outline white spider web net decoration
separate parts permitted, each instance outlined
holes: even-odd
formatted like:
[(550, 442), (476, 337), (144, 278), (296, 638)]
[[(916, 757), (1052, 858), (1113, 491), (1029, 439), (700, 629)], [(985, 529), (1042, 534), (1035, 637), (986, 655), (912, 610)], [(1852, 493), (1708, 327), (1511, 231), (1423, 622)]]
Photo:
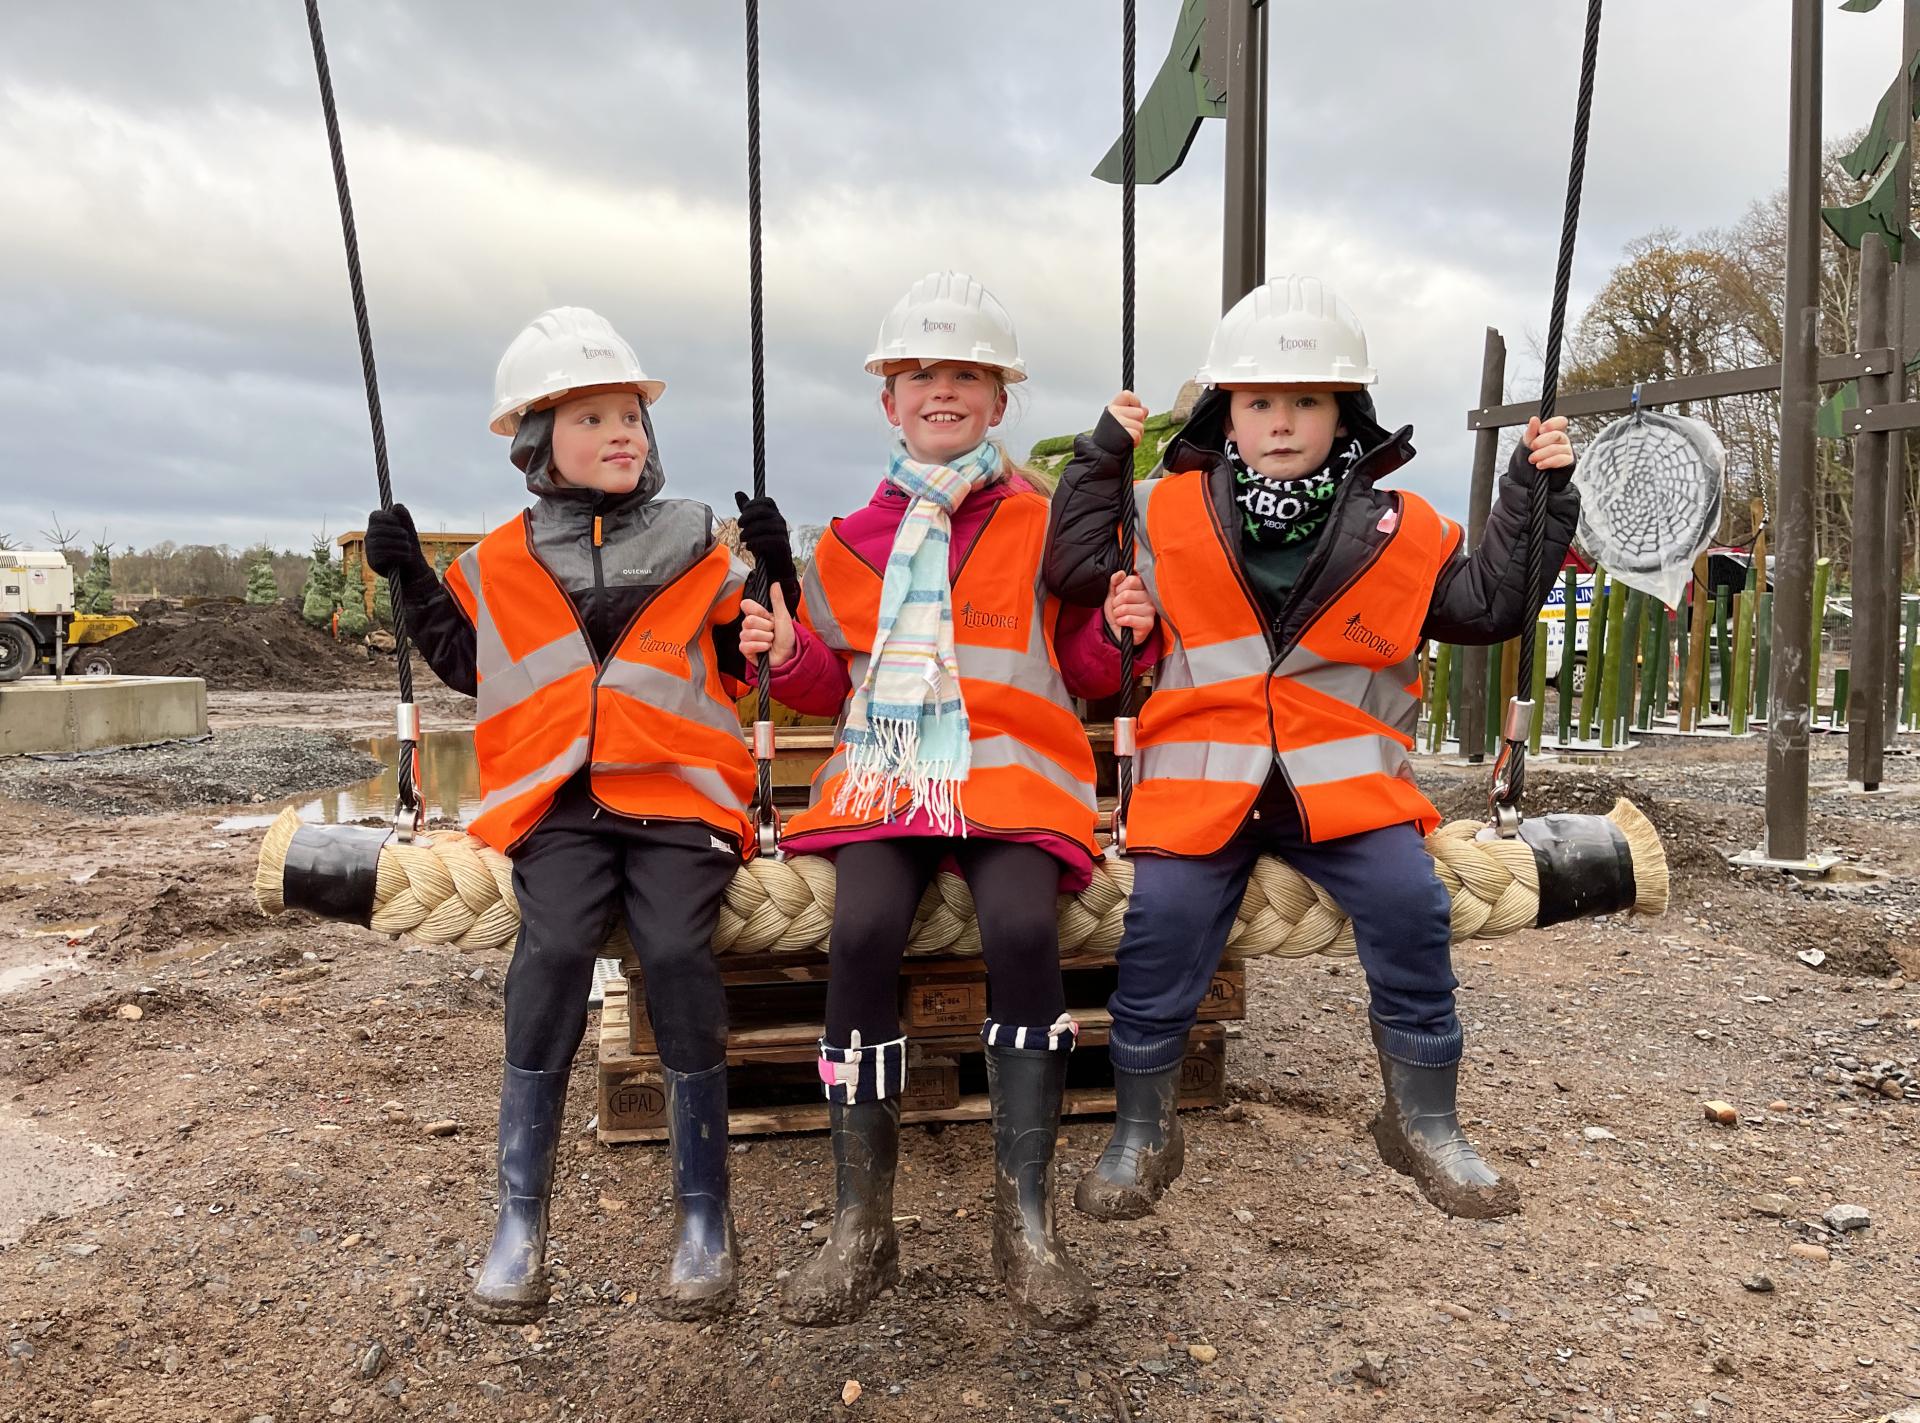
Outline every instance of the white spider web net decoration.
[(1649, 409), (1617, 420), (1598, 435), (1580, 458), (1573, 478), (1582, 498), (1577, 544), (1615, 579), (1677, 608), (1689, 581), (1694, 561), (1708, 548), (1720, 522), (1726, 451), (1714, 431), (1702, 421)]

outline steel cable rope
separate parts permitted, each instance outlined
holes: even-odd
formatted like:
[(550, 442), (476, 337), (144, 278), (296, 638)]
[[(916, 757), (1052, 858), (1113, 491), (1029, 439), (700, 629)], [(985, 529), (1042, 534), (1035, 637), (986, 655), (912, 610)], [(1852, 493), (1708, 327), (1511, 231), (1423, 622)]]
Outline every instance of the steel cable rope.
[[(1123, 124), (1122, 128), (1121, 389), (1133, 391), (1135, 378), (1136, 262), (1135, 218), (1136, 150), (1135, 78), (1137, 23), (1135, 0), (1124, 0), (1122, 62)], [(1113, 723), (1117, 781), (1117, 801), (1112, 823), (1113, 841), (1123, 854), (1126, 848), (1126, 818), (1131, 796), (1135, 748), (1136, 644), (1131, 627), (1119, 628), (1121, 675), (1118, 707)], [(1120, 498), (1120, 529), (1122, 568), (1128, 577), (1135, 573), (1137, 524), (1133, 469), (1129, 466), (1122, 474)]]
[[(1527, 533), (1527, 588), (1539, 591), (1540, 600), (1519, 639), (1516, 692), (1507, 709), (1502, 749), (1495, 763), (1489, 800), (1494, 824), (1503, 836), (1517, 833), (1534, 705), (1531, 699), (1535, 651), (1535, 629), (1549, 590), (1542, 589), (1547, 518), (1547, 471), (1536, 471), (1537, 482), (1530, 503)], [(1569, 173), (1543, 369), (1538, 417), (1543, 425), (1553, 417), (1557, 401), (1563, 335), (1580, 210), (1601, 24), (1602, 0), (1589, 0)]]
[[(759, 70), (759, 0), (745, 0), (750, 314), (751, 411), (753, 496), (756, 500), (766, 498), (765, 382)], [(776, 748), (771, 712), (771, 652), (766, 650), (758, 655), (756, 673), (756, 715), (753, 744), (756, 767), (756, 790), (752, 818), (760, 838), (762, 851), (770, 852), (777, 847), (778, 819), (772, 804), (772, 762)], [(748, 595), (763, 606), (771, 607), (769, 571), (757, 561), (748, 581)], [(798, 608), (788, 609), (789, 616), (797, 616)]]
[[(304, 0), (332, 164), (371, 429), (381, 510), (392, 508), (391, 479), (373, 347), (345, 157), (317, 0)], [(396, 781), (399, 812), (412, 812), (414, 831), (422, 828), (424, 811), (416, 780), (418, 724), (403, 594), (399, 583), (388, 581), (393, 615), (400, 700), (396, 715), (397, 731)]]

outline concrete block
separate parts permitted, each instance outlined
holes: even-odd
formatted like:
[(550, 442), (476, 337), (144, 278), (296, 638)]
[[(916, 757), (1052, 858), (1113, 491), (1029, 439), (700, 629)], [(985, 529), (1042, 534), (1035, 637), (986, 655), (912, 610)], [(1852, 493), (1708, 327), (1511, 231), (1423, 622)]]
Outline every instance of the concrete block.
[(29, 677), (0, 686), (0, 755), (79, 751), (199, 736), (208, 730), (205, 681), (197, 678), (109, 676), (66, 679), (58, 682), (49, 677)]

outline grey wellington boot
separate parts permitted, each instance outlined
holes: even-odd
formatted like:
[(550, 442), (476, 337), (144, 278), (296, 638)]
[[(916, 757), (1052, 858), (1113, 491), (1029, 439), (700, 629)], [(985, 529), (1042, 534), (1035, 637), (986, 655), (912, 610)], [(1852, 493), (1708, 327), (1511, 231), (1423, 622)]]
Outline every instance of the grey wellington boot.
[(1164, 1189), (1181, 1174), (1184, 1163), (1184, 1134), (1177, 1111), (1181, 1063), (1149, 1074), (1115, 1070), (1116, 1112), (1112, 1134), (1097, 1163), (1078, 1180), (1075, 1193), (1076, 1208), (1100, 1220), (1136, 1219), (1151, 1214)]
[(898, 1154), (900, 1107), (897, 1097), (871, 1102), (829, 1102), (831, 1139), (835, 1162), (836, 1192), (835, 1214), (828, 1240), (813, 1258), (786, 1278), (781, 1316), (795, 1325), (819, 1326), (851, 1322), (864, 1315), (875, 1297), (898, 1280), (898, 1242), (893, 1220), (893, 1193)]
[(1457, 1116), (1458, 1062), (1442, 1067), (1417, 1066), (1389, 1056), (1380, 1045), (1382, 1034), (1376, 1023), (1372, 1031), (1378, 1055), (1386, 1100), (1369, 1125), (1383, 1162), (1412, 1179), (1429, 1201), (1450, 1216), (1484, 1220), (1514, 1214), (1521, 1208), (1517, 1189), (1494, 1171), (1464, 1134)]
[(489, 1322), (520, 1324), (540, 1317), (550, 1296), (544, 1262), (556, 1151), (563, 1118), (568, 1072), (528, 1072), (507, 1064), (501, 1094), (498, 1141), (499, 1214), (492, 1245), (465, 1306), (469, 1316)]
[(657, 1313), (674, 1320), (710, 1319), (728, 1312), (735, 1302), (738, 1251), (729, 1201), (727, 1088), (727, 1067), (722, 1063), (701, 1073), (687, 1074), (662, 1067), (668, 1096), (675, 1210), (674, 1249), (667, 1280), (656, 1301)]
[(1040, 1328), (1061, 1332), (1083, 1328), (1097, 1313), (1088, 1276), (1068, 1255), (1055, 1233), (1054, 1164), (1069, 1053), (988, 1045), (986, 1051), (996, 1164), (992, 1252), (993, 1263), (1019, 1316)]

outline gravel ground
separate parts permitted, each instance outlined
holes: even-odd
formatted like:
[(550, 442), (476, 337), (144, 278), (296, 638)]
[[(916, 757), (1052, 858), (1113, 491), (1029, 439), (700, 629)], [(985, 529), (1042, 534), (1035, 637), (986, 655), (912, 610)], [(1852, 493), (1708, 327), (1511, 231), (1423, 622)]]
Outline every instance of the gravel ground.
[(381, 763), (338, 733), (285, 727), (248, 727), (219, 732), (207, 739), (78, 756), (14, 758), (0, 762), (0, 797), (38, 803), (87, 815), (107, 817), (157, 813), (189, 806), (257, 803), (365, 779), (378, 773)]

